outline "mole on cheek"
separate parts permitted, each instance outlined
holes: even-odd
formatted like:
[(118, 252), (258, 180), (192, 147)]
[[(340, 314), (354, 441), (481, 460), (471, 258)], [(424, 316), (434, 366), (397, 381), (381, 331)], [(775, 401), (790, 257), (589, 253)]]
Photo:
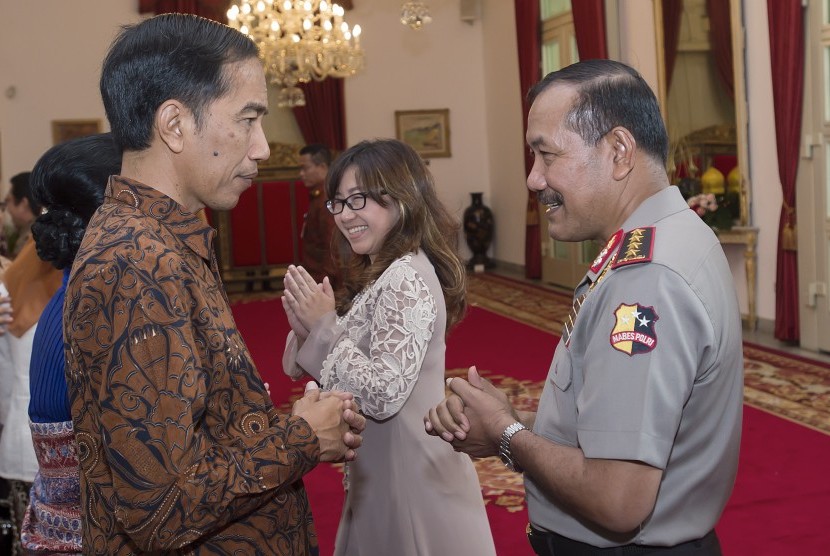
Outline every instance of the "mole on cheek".
[(218, 151), (214, 151), (213, 154), (214, 157), (216, 157), (220, 154), (219, 153)]

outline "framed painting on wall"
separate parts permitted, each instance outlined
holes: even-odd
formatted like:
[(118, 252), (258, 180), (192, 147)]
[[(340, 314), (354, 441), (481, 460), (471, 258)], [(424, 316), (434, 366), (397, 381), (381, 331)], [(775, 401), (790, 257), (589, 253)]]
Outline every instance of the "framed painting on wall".
[(449, 109), (435, 109), (428, 110), (395, 111), (396, 135), (397, 139), (409, 145), (424, 158), (441, 157), (451, 157), (449, 118)]
[(101, 132), (101, 119), (89, 119), (87, 120), (53, 120), (51, 123), (52, 128), (53, 144), (57, 145), (71, 139), (97, 134)]

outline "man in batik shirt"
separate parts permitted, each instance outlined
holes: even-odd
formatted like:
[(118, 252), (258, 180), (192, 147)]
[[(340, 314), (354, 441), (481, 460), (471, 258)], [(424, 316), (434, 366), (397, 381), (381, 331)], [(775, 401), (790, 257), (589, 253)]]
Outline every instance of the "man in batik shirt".
[(255, 46), (247, 37), (221, 24), (193, 16), (169, 13), (124, 29), (113, 44), (102, 67), (101, 90), (114, 137), (123, 150), (122, 175), (111, 177), (104, 204), (93, 216), (77, 256), (67, 289), (64, 319), (68, 385), (80, 459), (84, 552), (91, 554), (129, 554), (147, 551), (176, 551), (201, 554), (318, 554), (317, 541), (301, 477), (321, 461), (353, 459), (364, 423), (347, 396), (324, 395), (314, 388), (295, 404), (292, 415), (277, 414), (235, 323), (221, 282), (213, 245), (214, 231), (195, 215), (201, 207), (230, 210), (257, 174), (257, 163), (270, 155), (261, 123), (267, 108), (267, 88)]

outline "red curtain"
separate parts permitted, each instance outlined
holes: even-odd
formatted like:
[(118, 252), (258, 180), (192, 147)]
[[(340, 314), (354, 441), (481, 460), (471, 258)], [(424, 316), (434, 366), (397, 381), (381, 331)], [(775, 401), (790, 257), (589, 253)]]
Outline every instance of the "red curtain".
[(796, 199), (796, 180), (799, 157), (803, 96), (804, 58), (804, 19), (801, 0), (767, 0), (776, 136), (779, 171), (783, 194), (783, 204), (780, 215), (778, 241), (776, 284), (776, 310), (774, 335), (777, 339), (796, 342), (800, 339), (797, 263), (797, 253), (794, 239), (796, 223), (795, 203)]
[(340, 78), (327, 78), (322, 81), (298, 85), (304, 92), (306, 100), (306, 105), (302, 107), (294, 107), (294, 113), (306, 144), (321, 143), (338, 152), (346, 148), (346, 133), (344, 87), (344, 80)]
[[(541, 30), (539, 0), (514, 0), (518, 49), (520, 84), (522, 96), (523, 131), (526, 132), (529, 107), (526, 97), (527, 91), (541, 79)], [(525, 241), (525, 278), (534, 279), (541, 278), (541, 246), (539, 206), (534, 192), (529, 192), (527, 201)], [(527, 148), (525, 148), (525, 166), (527, 175), (532, 168), (533, 158)]]
[(668, 93), (670, 89), (678, 48), (680, 24), (683, 11), (683, 0), (662, 0), (662, 10), (664, 45), (664, 55), (666, 78), (666, 92)]
[(581, 0), (571, 2), (576, 41), (580, 60), (597, 59), (604, 59), (608, 58), (606, 39), (604, 0)]
[(230, 4), (230, 0), (139, 0), (139, 13), (152, 13), (156, 14), (171, 13), (185, 13), (194, 14), (226, 24), (227, 24), (227, 11)]
[(718, 74), (724, 87), (730, 98), (734, 99), (734, 84), (733, 61), (731, 38), (731, 28), (730, 3), (723, 0), (707, 0), (707, 9), (710, 25), (710, 35), (712, 46), (712, 53)]

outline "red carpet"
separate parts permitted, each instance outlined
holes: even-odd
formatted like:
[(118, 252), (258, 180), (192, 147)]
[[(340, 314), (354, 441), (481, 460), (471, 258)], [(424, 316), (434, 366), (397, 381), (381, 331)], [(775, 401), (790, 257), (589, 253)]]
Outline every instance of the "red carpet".
[[(829, 511), (830, 505), (830, 436), (750, 407), (746, 407), (739, 474), (735, 490), (717, 529), (726, 555), (826, 554), (830, 545)], [(557, 339), (551, 334), (474, 306), (463, 323), (453, 331), (448, 342), (447, 365), (454, 373), (474, 364), (526, 403), (538, 397)], [(271, 383), (272, 396), (278, 405), (286, 403), (291, 396), (299, 394), (301, 387), (283, 376), (280, 360), (288, 327), (280, 302), (272, 300), (237, 304), (233, 308), (238, 325), (264, 378)], [(527, 514), (519, 494), (520, 484), (501, 471), (498, 463), (489, 473), (487, 465), (478, 465), (498, 554), (508, 556), (533, 555), (524, 537)], [(339, 471), (334, 466), (322, 465), (307, 477), (306, 482), (320, 539), (321, 555), (331, 554), (343, 497)]]

